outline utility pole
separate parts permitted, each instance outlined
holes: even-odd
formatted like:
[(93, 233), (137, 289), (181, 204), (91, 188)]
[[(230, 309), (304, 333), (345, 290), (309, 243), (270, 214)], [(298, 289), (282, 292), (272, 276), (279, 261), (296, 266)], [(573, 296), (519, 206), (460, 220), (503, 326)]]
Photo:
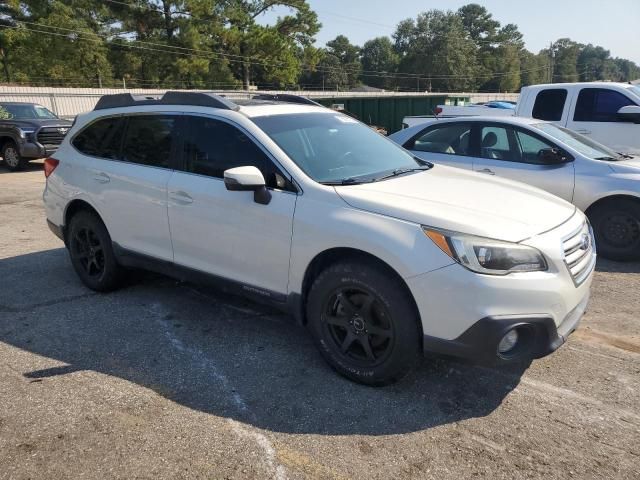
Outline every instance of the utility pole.
[(549, 55), (549, 83), (553, 83), (554, 73), (554, 53), (553, 49), (554, 47), (553, 42), (550, 42)]

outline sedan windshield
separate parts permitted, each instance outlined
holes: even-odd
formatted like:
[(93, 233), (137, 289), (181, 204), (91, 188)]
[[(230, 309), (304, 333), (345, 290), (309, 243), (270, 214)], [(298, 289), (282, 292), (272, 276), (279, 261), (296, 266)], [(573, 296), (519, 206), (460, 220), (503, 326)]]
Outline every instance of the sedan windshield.
[(623, 160), (625, 156), (615, 152), (607, 147), (592, 140), (584, 136), (565, 128), (549, 123), (540, 123), (533, 126), (567, 145), (586, 157), (601, 160)]
[(254, 122), (309, 176), (317, 182), (329, 184), (354, 184), (380, 180), (429, 168), (429, 164), (414, 157), (397, 145), (357, 120), (337, 112), (328, 113), (310, 113), (295, 115), (278, 115), (253, 118)]
[(55, 114), (43, 106), (28, 104), (0, 104), (0, 118), (22, 120), (45, 119), (54, 119), (58, 118)]

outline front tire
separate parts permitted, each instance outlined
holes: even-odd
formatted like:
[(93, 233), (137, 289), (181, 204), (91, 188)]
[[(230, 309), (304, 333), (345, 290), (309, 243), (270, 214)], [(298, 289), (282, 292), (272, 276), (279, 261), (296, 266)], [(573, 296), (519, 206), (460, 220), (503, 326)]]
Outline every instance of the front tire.
[(620, 261), (640, 260), (640, 203), (627, 199), (615, 199), (594, 207), (589, 216), (594, 230), (598, 252), (604, 258)]
[(421, 350), (421, 336), (418, 317), (412, 299), (403, 285), (386, 270), (366, 261), (333, 264), (317, 276), (309, 291), (306, 310), (309, 328), (323, 357), (337, 372), (350, 379), (363, 384), (378, 386), (393, 383), (404, 377), (419, 361)]
[(20, 154), (18, 149), (16, 145), (13, 141), (7, 141), (4, 145), (2, 149), (2, 154), (4, 162), (7, 168), (11, 171), (19, 171), (24, 169), (26, 165), (26, 161)]
[(119, 286), (122, 270), (117, 262), (113, 251), (111, 239), (105, 226), (99, 217), (91, 212), (81, 211), (72, 217), (69, 227), (67, 241), (71, 262), (76, 272), (84, 284), (93, 291), (104, 292), (113, 290)]

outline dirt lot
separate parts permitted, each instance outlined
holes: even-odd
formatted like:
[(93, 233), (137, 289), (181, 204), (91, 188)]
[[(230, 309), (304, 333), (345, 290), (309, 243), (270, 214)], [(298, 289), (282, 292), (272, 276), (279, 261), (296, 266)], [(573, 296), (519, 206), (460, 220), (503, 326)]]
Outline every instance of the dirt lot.
[(150, 274), (135, 274), (124, 289), (104, 296), (85, 289), (73, 273), (61, 242), (47, 230), (41, 200), (44, 178), (37, 164), (25, 173), (11, 174), (0, 168), (0, 479), (97, 478), (456, 478), (600, 478), (637, 479), (640, 471), (640, 265), (599, 262), (590, 310), (570, 342), (553, 355), (518, 368), (487, 369), (440, 358), (427, 358), (417, 372), (399, 385), (378, 389), (356, 386), (333, 373), (322, 361), (305, 330), (288, 317), (243, 300)]

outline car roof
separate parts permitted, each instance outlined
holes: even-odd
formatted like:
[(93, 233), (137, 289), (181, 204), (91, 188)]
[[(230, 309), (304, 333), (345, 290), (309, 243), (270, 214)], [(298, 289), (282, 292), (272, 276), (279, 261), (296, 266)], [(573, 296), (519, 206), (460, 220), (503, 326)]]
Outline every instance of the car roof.
[(584, 82), (562, 83), (542, 84), (530, 85), (522, 88), (538, 89), (545, 88), (558, 88), (578, 86), (583, 87), (600, 87), (613, 86), (625, 88), (632, 86), (631, 84), (623, 82), (614, 82), (597, 81), (593, 82)]
[(254, 117), (291, 114), (318, 113), (339, 113), (325, 107), (272, 101), (252, 100), (247, 101), (237, 100), (233, 101), (240, 107), (239, 111), (249, 117)]
[(481, 122), (502, 123), (514, 125), (528, 125), (544, 123), (550, 123), (550, 122), (542, 120), (531, 118), (512, 116), (501, 116), (480, 115), (476, 116), (462, 116), (442, 118), (440, 117), (431, 119), (427, 122), (421, 123), (410, 128), (421, 126), (431, 125), (440, 122), (440, 123), (463, 122)]

